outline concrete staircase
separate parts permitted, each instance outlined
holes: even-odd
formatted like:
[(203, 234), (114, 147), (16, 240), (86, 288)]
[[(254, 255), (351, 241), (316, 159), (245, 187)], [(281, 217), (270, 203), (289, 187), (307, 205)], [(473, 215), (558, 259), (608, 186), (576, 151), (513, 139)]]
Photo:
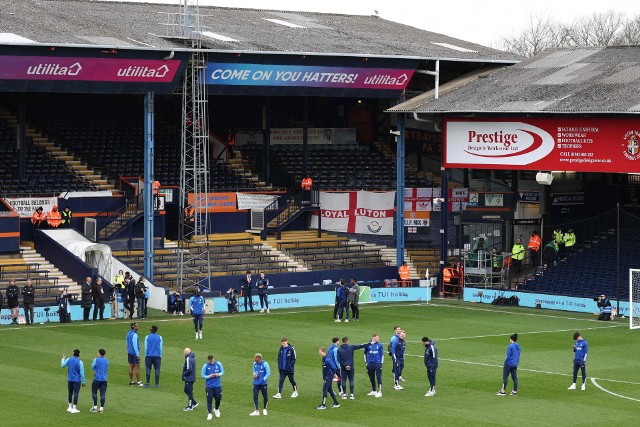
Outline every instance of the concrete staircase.
[(131, 202), (126, 205), (125, 209), (121, 215), (116, 218), (105, 227), (100, 230), (100, 238), (107, 238), (122, 227), (123, 225), (138, 214), (138, 210), (136, 206), (135, 202)]
[(275, 255), (279, 261), (288, 261), (287, 267), (297, 267), (292, 271), (301, 272), (305, 272), (309, 271), (308, 266), (301, 260), (296, 260), (288, 255), (284, 252), (278, 250), (277, 245), (275, 246), (270, 245), (269, 242), (262, 242), (261, 248), (265, 253), (267, 252), (271, 255)]
[(227, 164), (239, 175), (244, 177), (250, 181), (255, 184), (262, 190), (266, 190), (270, 191), (277, 190), (272, 186), (262, 181), (261, 181), (257, 174), (254, 174), (243, 160), (241, 151), (236, 147), (235, 152), (235, 158), (228, 159)]
[[(386, 246), (382, 245), (378, 245), (355, 239), (349, 239), (348, 244), (355, 245), (365, 245), (366, 249), (376, 249), (380, 252), (382, 260), (386, 262), (390, 266), (397, 266), (397, 252), (395, 248), (390, 248)], [(409, 257), (406, 250), (404, 252), (404, 258), (410, 268), (411, 273), (410, 280), (419, 280), (420, 278), (417, 268), (414, 266)]]
[(50, 278), (50, 285), (53, 286), (54, 282), (53, 278), (57, 278), (58, 280), (57, 286), (69, 286), (68, 291), (70, 293), (80, 293), (80, 285), (76, 283), (56, 267), (48, 261), (32, 248), (29, 246), (21, 246), (22, 252), (22, 257), (26, 263), (36, 263), (40, 264), (40, 269), (49, 271), (48, 277)]

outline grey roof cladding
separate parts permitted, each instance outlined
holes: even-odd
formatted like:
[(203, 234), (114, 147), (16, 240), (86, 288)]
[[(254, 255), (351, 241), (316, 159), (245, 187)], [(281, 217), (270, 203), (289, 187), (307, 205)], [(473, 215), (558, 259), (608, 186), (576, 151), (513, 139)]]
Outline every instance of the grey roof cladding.
[[(210, 7), (200, 6), (202, 29), (232, 38), (238, 42), (226, 42), (203, 38), (203, 45), (210, 50), (223, 51), (357, 55), (362, 56), (416, 57), (415, 58), (514, 63), (522, 59), (516, 55), (390, 21), (374, 16), (367, 16)], [(0, 17), (0, 31), (14, 33), (42, 44), (96, 45), (88, 41), (87, 37), (123, 40), (125, 46), (137, 44), (141, 47), (161, 49), (185, 47), (180, 41), (159, 37), (167, 34), (167, 14), (179, 12), (178, 6), (146, 3), (127, 3), (92, 1), (60, 0), (54, 2), (38, 0), (3, 1)], [(305, 27), (291, 28), (264, 19), (278, 19)], [(463, 52), (431, 43), (446, 43), (474, 51)]]
[(615, 47), (556, 49), (546, 51), (515, 65), (498, 69), (486, 77), (477, 79), (436, 99), (426, 93), (417, 107), (415, 102), (397, 105), (387, 111), (394, 112), (441, 113), (482, 113), (503, 112), (524, 113), (620, 113), (637, 114), (640, 108), (640, 46), (619, 46)]

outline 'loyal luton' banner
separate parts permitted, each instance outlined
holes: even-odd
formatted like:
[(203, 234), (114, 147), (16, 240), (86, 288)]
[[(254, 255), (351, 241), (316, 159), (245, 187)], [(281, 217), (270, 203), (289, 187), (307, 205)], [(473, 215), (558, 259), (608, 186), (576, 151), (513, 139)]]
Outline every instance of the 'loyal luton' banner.
[[(393, 235), (394, 208), (395, 192), (371, 192), (367, 191), (337, 192), (324, 192), (320, 191), (320, 200), (322, 219), (322, 229), (329, 231), (385, 235)], [(311, 228), (318, 228), (318, 215), (314, 213), (311, 223)]]
[(445, 120), (445, 166), (449, 168), (509, 169), (631, 173), (640, 171), (640, 119), (619, 119), (601, 118), (577, 119), (555, 118), (471, 119), (456, 118)]

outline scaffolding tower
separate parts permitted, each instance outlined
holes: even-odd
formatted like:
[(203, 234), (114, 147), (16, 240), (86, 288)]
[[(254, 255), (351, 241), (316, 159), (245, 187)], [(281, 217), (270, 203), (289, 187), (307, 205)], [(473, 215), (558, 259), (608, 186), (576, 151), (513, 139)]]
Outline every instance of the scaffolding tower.
[(200, 14), (197, 0), (181, 0), (179, 14), (167, 14), (168, 20), (169, 37), (183, 40), (193, 53), (186, 70), (182, 90), (182, 100), (181, 165), (180, 178), (178, 259), (176, 285), (180, 292), (191, 286), (197, 285), (202, 277), (210, 278), (211, 272), (208, 239), (209, 228), (207, 210), (207, 201), (209, 178), (209, 140), (208, 105), (205, 80), (206, 56), (202, 51)]

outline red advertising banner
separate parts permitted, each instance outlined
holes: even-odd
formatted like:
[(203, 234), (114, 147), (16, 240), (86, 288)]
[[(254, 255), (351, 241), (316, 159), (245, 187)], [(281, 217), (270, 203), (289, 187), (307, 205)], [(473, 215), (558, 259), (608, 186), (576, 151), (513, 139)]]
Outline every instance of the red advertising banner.
[(172, 82), (181, 65), (181, 60), (124, 59), (116, 58), (66, 57), (11, 56), (0, 56), (0, 80), (44, 80), (118, 82), (159, 83), (165, 83)]
[(593, 172), (635, 173), (640, 172), (640, 119), (585, 118), (581, 119), (565, 118), (517, 118), (491, 119), (477, 118), (471, 119), (453, 118), (445, 120), (445, 167), (453, 168), (502, 169)]

